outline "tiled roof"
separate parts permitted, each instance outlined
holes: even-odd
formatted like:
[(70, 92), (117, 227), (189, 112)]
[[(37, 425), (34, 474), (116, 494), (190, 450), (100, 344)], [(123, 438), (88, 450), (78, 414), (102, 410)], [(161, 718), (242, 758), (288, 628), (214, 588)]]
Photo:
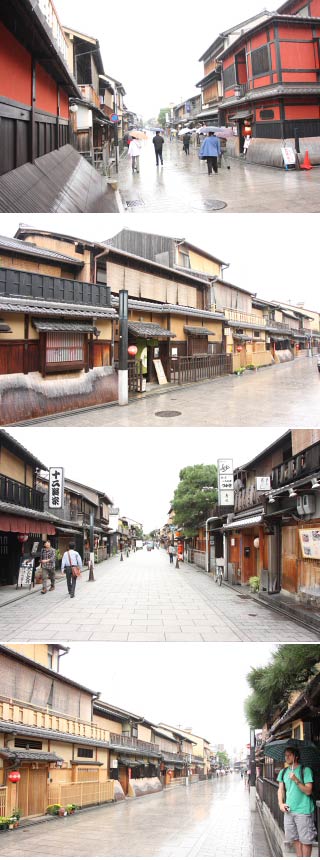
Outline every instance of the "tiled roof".
[(215, 333), (211, 331), (210, 330), (200, 326), (184, 326), (184, 331), (189, 334), (196, 335), (194, 336), (209, 335), (214, 335)]
[(177, 336), (169, 330), (163, 328), (159, 325), (155, 323), (149, 323), (133, 322), (129, 321), (128, 325), (128, 329), (132, 334), (146, 338), (151, 338), (164, 337), (173, 338)]
[(86, 746), (97, 746), (105, 748), (110, 748), (110, 742), (88, 738), (82, 735), (76, 735), (63, 732), (40, 728), (31, 727), (18, 723), (0, 720), (0, 731), (9, 734), (23, 734), (24, 738), (30, 737), (37, 738), (42, 738), (65, 741), (72, 743), (82, 744)]
[(54, 317), (57, 316), (86, 317), (117, 318), (116, 312), (113, 308), (90, 305), (55, 302), (41, 299), (37, 299), (18, 297), (9, 297), (0, 295), (0, 311), (17, 312), (46, 315)]
[[(129, 298), (128, 304), (129, 310), (137, 310), (150, 311), (151, 313), (166, 314), (171, 313), (179, 315), (185, 315), (211, 319), (225, 320), (225, 314), (222, 312), (215, 312), (196, 308), (188, 306), (165, 303), (159, 303), (148, 301)], [(111, 296), (111, 303), (113, 307), (119, 307), (119, 300), (118, 296)]]
[(30, 518), (38, 520), (44, 520), (45, 522), (52, 521), (57, 522), (60, 520), (54, 514), (48, 511), (47, 512), (43, 512), (32, 509), (27, 508), (6, 502), (0, 501), (0, 513), (10, 514), (23, 517)]
[(36, 329), (41, 332), (69, 332), (92, 333), (97, 333), (97, 327), (86, 323), (78, 322), (70, 322), (66, 323), (62, 322), (55, 322), (44, 320), (33, 320), (33, 324)]
[(19, 759), (21, 761), (38, 761), (59, 762), (63, 761), (63, 758), (55, 753), (45, 752), (33, 750), (21, 750), (17, 748), (9, 748), (0, 748), (0, 757), (13, 760)]
[(55, 252), (55, 251), (38, 247), (33, 243), (18, 239), (0, 236), (0, 249), (13, 251), (13, 252), (30, 256), (42, 257), (46, 259), (51, 259), (58, 262), (69, 263), (80, 268), (82, 268), (84, 264), (82, 260)]

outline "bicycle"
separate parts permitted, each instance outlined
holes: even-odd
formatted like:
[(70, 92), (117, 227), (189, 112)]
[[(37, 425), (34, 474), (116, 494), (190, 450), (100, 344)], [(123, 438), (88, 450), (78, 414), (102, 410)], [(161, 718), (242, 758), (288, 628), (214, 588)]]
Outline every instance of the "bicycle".
[(222, 585), (223, 575), (223, 567), (219, 566), (217, 566), (215, 571), (215, 575), (214, 580), (220, 587)]

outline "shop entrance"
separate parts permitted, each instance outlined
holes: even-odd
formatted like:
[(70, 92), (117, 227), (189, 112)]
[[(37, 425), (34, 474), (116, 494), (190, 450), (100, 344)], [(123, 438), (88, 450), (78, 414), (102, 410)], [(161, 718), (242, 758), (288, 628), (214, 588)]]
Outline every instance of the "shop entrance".
[(10, 585), (15, 584), (18, 578), (20, 560), (21, 556), (21, 545), (17, 538), (17, 534), (9, 532), (0, 532), (0, 586)]
[(40, 765), (24, 765), (20, 767), (21, 778), (17, 788), (18, 801), (17, 806), (22, 810), (22, 816), (27, 816), (40, 815), (45, 813), (47, 806), (48, 766)]

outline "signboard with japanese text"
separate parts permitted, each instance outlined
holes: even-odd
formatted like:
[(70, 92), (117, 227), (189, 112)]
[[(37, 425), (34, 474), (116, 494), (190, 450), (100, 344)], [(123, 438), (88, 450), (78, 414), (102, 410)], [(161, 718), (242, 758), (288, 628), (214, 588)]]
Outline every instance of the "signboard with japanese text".
[(49, 470), (49, 496), (48, 503), (49, 509), (61, 510), (64, 506), (64, 469), (61, 467), (51, 467)]
[(233, 460), (231, 459), (218, 459), (217, 463), (218, 465), (218, 473), (221, 474), (229, 474), (233, 475)]
[(153, 362), (157, 376), (158, 381), (159, 385), (167, 384), (167, 379), (162, 363), (160, 359), (153, 359)]
[(309, 528), (307, 529), (299, 529), (299, 534), (301, 546), (302, 553), (304, 558), (308, 558), (320, 560), (320, 528)]
[(218, 500), (218, 505), (221, 506), (228, 506), (233, 507), (234, 505), (234, 492), (232, 489), (231, 491), (225, 490), (221, 490), (219, 491)]
[(295, 152), (291, 146), (286, 146), (281, 148), (282, 155), (285, 166), (295, 166), (296, 160)]
[(30, 587), (32, 583), (32, 576), (34, 568), (34, 559), (24, 559), (20, 565), (17, 586), (20, 587)]
[(260, 477), (256, 477), (256, 487), (257, 491), (270, 491), (271, 489), (271, 480), (269, 476), (264, 476)]
[(226, 475), (219, 473), (219, 489), (222, 490), (233, 490), (234, 486), (233, 474), (226, 474)]

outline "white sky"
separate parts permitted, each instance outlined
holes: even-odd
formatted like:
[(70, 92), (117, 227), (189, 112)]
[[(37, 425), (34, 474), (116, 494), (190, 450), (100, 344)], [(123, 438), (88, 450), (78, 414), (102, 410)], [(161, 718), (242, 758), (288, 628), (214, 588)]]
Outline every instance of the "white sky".
[(162, 526), (167, 520), (167, 515), (174, 491), (179, 481), (179, 472), (183, 467), (197, 463), (216, 463), (218, 458), (233, 458), (235, 467), (247, 462), (285, 432), (285, 428), (237, 428), (236, 434), (234, 428), (76, 428), (11, 428), (7, 431), (47, 466), (64, 466), (66, 476), (107, 493), (112, 499), (123, 515), (142, 523), (146, 532)]
[(60, 665), (61, 673), (101, 693), (101, 699), (130, 711), (147, 719), (192, 729), (195, 733), (207, 738), (212, 744), (223, 743), (228, 751), (238, 750), (249, 741), (248, 732), (243, 710), (243, 703), (250, 691), (245, 678), (252, 667), (266, 665), (277, 646), (271, 644), (253, 643), (242, 643), (240, 647), (232, 643), (215, 644), (203, 643), (149, 643), (147, 648), (141, 644), (104, 643), (70, 643), (70, 653), (62, 658)]
[(151, 219), (145, 215), (103, 215), (93, 214), (59, 215), (22, 213), (18, 215), (12, 214), (0, 215), (0, 235), (13, 236), (21, 222), (47, 230), (51, 230), (98, 242), (111, 237), (125, 227), (142, 231), (187, 238), (191, 242), (215, 255), (231, 266), (224, 273), (225, 279), (258, 295), (262, 298), (296, 302), (303, 301), (307, 309), (320, 310), (318, 278), (318, 220), (311, 214), (258, 214), (229, 214), (227, 218), (215, 220), (206, 214), (197, 216), (153, 215)]
[(172, 103), (177, 103), (201, 91), (194, 86), (203, 76), (203, 63), (198, 62), (199, 58), (222, 31), (260, 12), (264, 5), (264, 0), (242, 0), (241, 4), (235, 0), (224, 0), (223, 4), (215, 0), (202, 0), (200, 8), (190, 7), (182, 0), (163, 0), (159, 5), (146, 0), (124, 0), (120, 3), (101, 0), (91, 0), (87, 3), (76, 0), (55, 0), (55, 5), (62, 24), (99, 39), (105, 72), (122, 81), (126, 91), (125, 103), (129, 109), (143, 115), (145, 119), (158, 114), (160, 108)]

